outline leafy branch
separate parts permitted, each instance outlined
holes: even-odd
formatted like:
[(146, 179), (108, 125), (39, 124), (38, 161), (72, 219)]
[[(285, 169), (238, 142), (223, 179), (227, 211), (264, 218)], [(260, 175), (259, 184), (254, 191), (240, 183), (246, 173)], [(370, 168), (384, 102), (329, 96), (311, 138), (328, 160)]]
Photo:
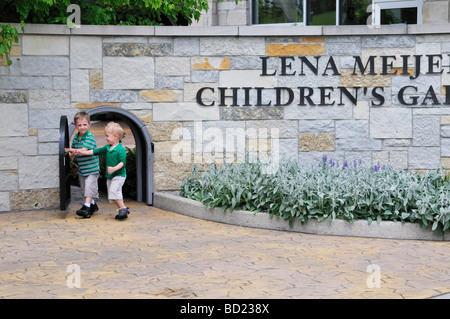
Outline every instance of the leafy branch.
[(5, 59), (8, 66), (9, 65), (13, 64), (10, 58), (10, 53), (12, 48), (12, 44), (14, 43), (18, 43), (19, 39), (18, 36), (18, 32), (16, 28), (11, 26), (12, 25), (6, 24), (7, 25), (0, 24), (0, 59)]

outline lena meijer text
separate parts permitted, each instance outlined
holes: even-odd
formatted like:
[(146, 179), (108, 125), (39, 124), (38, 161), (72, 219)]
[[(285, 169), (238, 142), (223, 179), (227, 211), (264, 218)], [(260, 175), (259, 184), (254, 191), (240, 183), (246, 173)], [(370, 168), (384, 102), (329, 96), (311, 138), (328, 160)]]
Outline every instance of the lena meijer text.
[[(287, 106), (295, 103), (300, 106), (322, 106), (345, 105), (349, 102), (356, 105), (358, 99), (370, 100), (370, 106), (383, 106), (385, 102), (384, 86), (365, 87), (323, 86), (272, 87), (273, 88), (254, 87), (250, 85), (245, 87), (203, 87), (198, 90), (196, 96), (197, 103), (202, 106), (230, 106), (234, 107), (247, 106), (265, 107), (270, 106)], [(444, 73), (450, 74), (450, 66), (442, 66), (443, 54), (430, 54), (428, 55), (400, 55), (400, 61), (401, 67), (394, 67), (394, 61), (398, 60), (396, 56), (369, 56), (365, 62), (358, 56), (353, 56), (354, 63), (351, 75), (356, 76), (408, 76), (412, 84), (401, 87), (397, 93), (399, 103), (406, 106), (425, 105), (450, 105), (450, 85), (443, 85), (444, 95), (440, 94), (439, 88), (435, 88), (431, 85), (427, 88), (420, 88), (413, 82), (421, 75), (438, 75)], [(326, 76), (341, 76), (333, 56), (326, 57), (320, 56), (309, 57), (305, 56), (286, 56), (284, 57), (261, 57), (261, 76), (266, 77), (276, 76), (281, 77)], [(218, 89), (218, 101), (211, 97)], [(269, 69), (269, 65), (278, 65), (278, 69)], [(375, 67), (376, 63), (382, 67), (377, 73)], [(325, 59), (324, 63), (319, 61)], [(421, 94), (416, 92), (427, 92)]]
[(232, 314), (269, 314), (269, 304), (255, 303), (226, 303), (222, 306), (218, 306), (208, 305), (210, 306), (203, 305), (199, 305), (187, 303), (186, 305), (181, 306), (180, 314), (198, 314), (205, 315), (209, 317), (215, 312), (217, 313)]

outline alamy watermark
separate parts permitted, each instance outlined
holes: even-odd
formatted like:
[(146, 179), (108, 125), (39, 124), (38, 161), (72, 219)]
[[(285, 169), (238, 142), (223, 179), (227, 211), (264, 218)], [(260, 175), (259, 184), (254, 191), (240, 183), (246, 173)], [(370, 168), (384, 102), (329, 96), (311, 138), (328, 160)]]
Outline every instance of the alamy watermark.
[(81, 26), (81, 10), (79, 5), (73, 4), (71, 4), (67, 7), (66, 12), (71, 13), (67, 19), (66, 24), (68, 28), (80, 28)]
[(369, 273), (371, 274), (367, 277), (366, 282), (367, 287), (371, 289), (376, 288), (381, 288), (381, 269), (379, 265), (373, 264), (369, 264), (365, 272)]
[(380, 18), (380, 6), (376, 4), (372, 4), (368, 6), (366, 12), (370, 12), (371, 13), (367, 19), (367, 26), (370, 28), (379, 28), (381, 27)]
[(71, 274), (67, 276), (66, 284), (68, 288), (81, 288), (81, 269), (79, 265), (75, 264), (71, 264), (67, 266), (66, 271)]
[(209, 127), (205, 129), (204, 125), (202, 121), (195, 121), (192, 128), (183, 127), (173, 130), (171, 137), (172, 141), (177, 141), (171, 149), (171, 160), (175, 163), (181, 164), (198, 163), (210, 163), (213, 161), (218, 164), (227, 163), (259, 162), (263, 164), (261, 168), (263, 174), (273, 174), (277, 172), (279, 168), (280, 154), (280, 147), (279, 143), (280, 129), (275, 127), (269, 128), (257, 128), (227, 127), (223, 128), (215, 127)]

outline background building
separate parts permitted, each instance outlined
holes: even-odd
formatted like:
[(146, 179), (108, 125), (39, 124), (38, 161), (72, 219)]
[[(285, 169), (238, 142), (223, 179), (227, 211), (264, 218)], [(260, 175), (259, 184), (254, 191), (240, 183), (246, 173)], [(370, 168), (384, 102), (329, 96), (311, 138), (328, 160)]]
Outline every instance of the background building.
[(449, 22), (449, 1), (435, 0), (247, 0), (241, 1), (237, 4), (233, 1), (224, 1), (218, 2), (211, 0), (209, 4), (211, 9), (208, 13), (204, 14), (198, 24), (204, 26), (238, 26), (268, 24), (325, 25), (357, 25), (366, 24), (368, 18), (375, 23), (388, 24), (398, 23), (419, 24), (444, 24)]

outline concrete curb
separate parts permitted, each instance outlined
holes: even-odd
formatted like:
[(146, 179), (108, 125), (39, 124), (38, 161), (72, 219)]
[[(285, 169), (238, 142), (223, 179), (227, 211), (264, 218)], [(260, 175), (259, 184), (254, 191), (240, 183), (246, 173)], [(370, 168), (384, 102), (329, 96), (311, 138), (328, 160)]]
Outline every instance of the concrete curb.
[(208, 208), (201, 203), (197, 201), (181, 197), (175, 192), (154, 192), (153, 206), (165, 210), (201, 219), (240, 226), (277, 230), (298, 232), (311, 234), (377, 238), (396, 239), (406, 239), (425, 240), (450, 241), (450, 232), (448, 231), (444, 234), (436, 234), (429, 229), (423, 230), (419, 224), (384, 221), (380, 223), (374, 222), (370, 225), (364, 220), (356, 221), (353, 223), (341, 220), (333, 220), (330, 227), (326, 221), (322, 222), (311, 220), (302, 225), (300, 222), (295, 222), (291, 229), (289, 223), (282, 219), (270, 218), (267, 213), (255, 213), (247, 211), (236, 210), (232, 212), (227, 210), (223, 213), (220, 208)]

